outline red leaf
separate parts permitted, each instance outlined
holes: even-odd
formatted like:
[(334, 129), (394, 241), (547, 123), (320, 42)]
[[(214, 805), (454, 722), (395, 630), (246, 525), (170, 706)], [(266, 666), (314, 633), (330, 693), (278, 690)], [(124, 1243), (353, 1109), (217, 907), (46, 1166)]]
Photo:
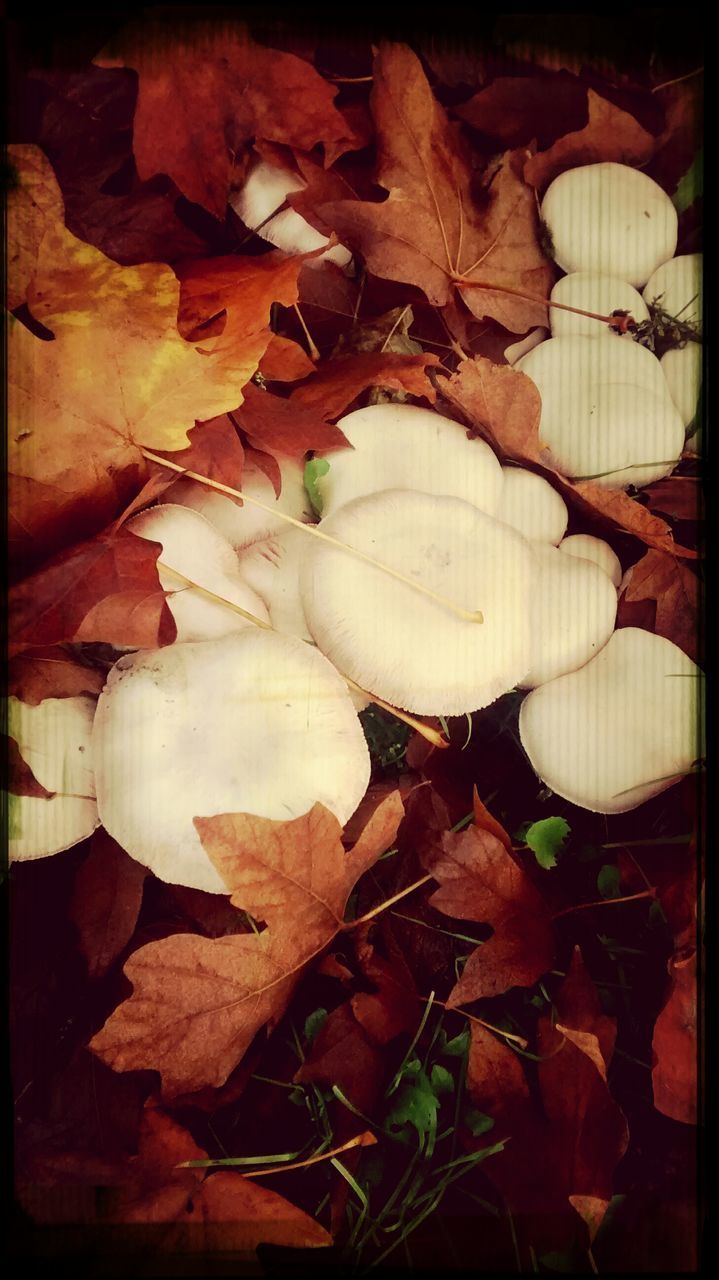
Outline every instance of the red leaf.
[(652, 1073), (654, 1104), (664, 1115), (686, 1124), (696, 1124), (698, 1116), (698, 1070), (696, 950), (686, 957), (676, 956), (668, 962), (672, 983), (669, 996), (655, 1024), (653, 1042), (655, 1063)]
[(292, 382), (300, 380), (315, 372), (315, 365), (296, 342), (273, 333), (266, 351), (260, 362), (259, 371), (267, 381)]
[[(190, 445), (187, 449), (163, 455), (187, 469), (234, 488), (241, 488), (245, 453), (235, 425), (227, 414), (194, 425), (189, 434)], [(247, 386), (244, 395), (253, 394), (254, 388)]]
[(440, 364), (439, 358), (428, 353), (415, 356), (407, 356), (391, 353), (368, 352), (334, 357), (310, 380), (292, 393), (289, 401), (291, 405), (322, 412), (324, 419), (336, 419), (367, 388), (377, 386), (390, 390), (400, 390), (435, 403), (436, 392), (427, 375), (427, 370)]
[(261, 451), (301, 459), (308, 450), (322, 451), (346, 446), (346, 439), (339, 429), (327, 421), (328, 414), (323, 409), (295, 404), (294, 397), (285, 399), (249, 384), (245, 389), (243, 404), (232, 415), (254, 446)]
[(101, 829), (92, 836), (90, 852), (77, 873), (70, 908), (70, 916), (79, 934), (80, 948), (86, 961), (90, 978), (98, 978), (104, 975), (132, 937), (139, 915), (147, 869), (129, 857), (105, 831)]
[(454, 110), (457, 115), (477, 130), (499, 140), (506, 147), (516, 147), (537, 139), (541, 145), (546, 145), (566, 133), (576, 123), (578, 128), (587, 117), (586, 92), (579, 81), (569, 75), (553, 76), (501, 76)]
[(8, 665), (8, 693), (31, 705), (37, 705), (46, 698), (71, 697), (84, 694), (94, 696), (101, 692), (105, 679), (98, 670), (75, 661), (72, 656), (60, 648), (48, 647), (17, 655)]
[(268, 326), (273, 302), (289, 307), (298, 301), (298, 275), (307, 255), (291, 257), (277, 250), (264, 255), (243, 257), (237, 255), (186, 261), (176, 266), (175, 271), (181, 283), (178, 328), (185, 338), (201, 341), (202, 335), (197, 330), (222, 312), (227, 312), (238, 340), (257, 334)]
[(473, 793), (474, 826), (489, 833), (500, 841), (511, 856), (512, 853), (512, 843), (511, 838), (504, 828), (491, 814), (483, 803), (475, 785)]
[(589, 119), (587, 125), (576, 132), (565, 134), (546, 151), (534, 156), (527, 161), (524, 168), (524, 179), (534, 187), (543, 188), (562, 172), (580, 166), (609, 161), (641, 167), (654, 155), (656, 141), (652, 135), (642, 128), (634, 117), (589, 89), (588, 94)]
[(699, 624), (699, 579), (691, 569), (671, 555), (658, 550), (650, 550), (628, 572), (625, 578), (621, 601), (631, 603), (649, 601), (655, 605), (654, 631), (673, 642), (693, 659), (697, 661), (701, 640), (701, 630)]

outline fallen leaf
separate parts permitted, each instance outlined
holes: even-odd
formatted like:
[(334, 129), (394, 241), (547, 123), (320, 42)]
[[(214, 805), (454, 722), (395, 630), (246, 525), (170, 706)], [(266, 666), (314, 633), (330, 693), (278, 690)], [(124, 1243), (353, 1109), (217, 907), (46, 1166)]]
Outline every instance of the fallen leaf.
[(122, 529), (115, 536), (100, 536), (60, 554), (40, 570), (11, 589), (8, 598), (9, 649), (11, 656), (23, 650), (72, 642), (105, 642), (119, 647), (152, 648), (173, 642), (176, 634), (176, 627), (159, 582), (156, 563), (161, 547)]
[(315, 372), (315, 364), (306, 354), (300, 345), (294, 341), (273, 333), (259, 366), (259, 372), (267, 381), (290, 382), (298, 381)]
[(400, 949), (394, 941), (390, 932), (385, 930), (383, 936), (388, 955), (384, 957), (369, 940), (370, 924), (357, 929), (354, 934), (355, 954), (363, 976), (374, 986), (374, 991), (358, 991), (351, 998), (351, 1007), (356, 1019), (373, 1043), (383, 1046), (403, 1032), (412, 1030), (418, 1022), (418, 993), (413, 977)]
[[(365, 1114), (371, 1113), (379, 1097), (384, 1066), (384, 1054), (366, 1033), (356, 1018), (349, 1002), (345, 1002), (330, 1012), (313, 1041), (308, 1056), (293, 1078), (296, 1083), (317, 1083), (329, 1088), (336, 1084), (353, 1105)], [(337, 1133), (342, 1141), (358, 1124), (350, 1116), (343, 1129)]]
[(697, 952), (693, 949), (688, 956), (674, 956), (668, 966), (672, 982), (668, 998), (655, 1023), (652, 1048), (654, 1057), (652, 1076), (654, 1105), (661, 1113), (685, 1124), (697, 1124), (699, 1103), (698, 1087), (697, 998)]
[(3, 733), (2, 737), (7, 768), (7, 790), (14, 795), (22, 795), (46, 799), (52, 798), (55, 793), (48, 791), (37, 781), (30, 767), (21, 754), (19, 746), (15, 739)]
[(91, 838), (90, 852), (76, 874), (69, 915), (78, 932), (80, 947), (91, 979), (102, 977), (132, 938), (139, 914), (147, 870), (133, 859), (101, 828)]
[(7, 308), (12, 311), (27, 301), (29, 290), (36, 271), (41, 242), (49, 226), (64, 220), (64, 203), (50, 162), (38, 147), (28, 145), (7, 147), (7, 158), (11, 165), (7, 209)]
[(704, 504), (701, 478), (693, 475), (680, 476), (676, 475), (657, 481), (644, 490), (651, 510), (662, 512), (675, 519), (697, 521), (702, 518)]
[(532, 187), (543, 188), (562, 172), (581, 166), (604, 162), (614, 162), (641, 168), (653, 156), (657, 140), (641, 126), (635, 118), (589, 88), (587, 92), (589, 120), (585, 127), (560, 137), (549, 149), (531, 157), (524, 166), (524, 178)]
[(181, 933), (141, 947), (127, 961), (124, 971), (134, 991), (115, 1011), (91, 1043), (92, 1050), (116, 1070), (151, 1069), (160, 1071), (167, 1096), (223, 1083), (263, 1024), (276, 1022), (283, 1013), (304, 967), (325, 948), (341, 927), (345, 905), (354, 883), (393, 839), (404, 809), (396, 791), (380, 806), (349, 853), (344, 852), (338, 820), (319, 804), (303, 817), (284, 823), (239, 814), (194, 820), (209, 856), (232, 890), (232, 901), (268, 925), (261, 933), (208, 939)]
[(426, 371), (441, 364), (437, 356), (427, 353), (415, 356), (376, 352), (367, 352), (336, 356), (319, 370), (314, 377), (293, 392), (289, 400), (290, 405), (322, 412), (326, 419), (336, 419), (366, 388), (375, 387), (403, 391), (417, 397), (422, 397), (434, 403), (437, 395)]
[(536, 139), (540, 146), (548, 146), (575, 125), (579, 127), (587, 118), (587, 94), (580, 82), (573, 76), (561, 74), (554, 76), (500, 76), (467, 101), (454, 109), (456, 115), (477, 130), (501, 142), (504, 147), (518, 147)]
[(327, 420), (329, 415), (324, 407), (304, 406), (293, 402), (297, 392), (287, 400), (258, 387), (250, 385), (245, 388), (243, 403), (232, 415), (255, 449), (277, 455), (300, 459), (310, 450), (324, 451), (346, 446), (347, 442), (341, 430)]
[(476, 786), (473, 786), (473, 802), (474, 826), (487, 832), (498, 839), (504, 846), (508, 853), (512, 853), (512, 842), (511, 838), (502, 825), (494, 818), (481, 800)]
[(701, 642), (701, 630), (699, 622), (699, 597), (700, 581), (695, 572), (670, 554), (654, 549), (647, 552), (628, 572), (624, 579), (621, 600), (629, 603), (651, 601), (655, 606), (654, 631), (676, 644), (696, 662)]
[(430, 852), (422, 861), (440, 886), (429, 899), (430, 906), (457, 919), (481, 921), (491, 925), (494, 935), (471, 953), (447, 1001), (451, 1007), (501, 993), (514, 986), (530, 986), (552, 967), (554, 942), (549, 913), (539, 892), (500, 839), (482, 828), (472, 827), (460, 833), (444, 832), (440, 847)]
[(48, 646), (21, 653), (10, 661), (7, 668), (8, 694), (32, 705), (37, 705), (46, 698), (71, 697), (84, 694), (94, 696), (101, 692), (104, 682), (104, 675), (95, 668), (80, 663), (64, 650), (58, 647)]
[(199, 203), (220, 219), (224, 216), (235, 155), (254, 137), (310, 150), (320, 142), (324, 147), (327, 166), (352, 146), (361, 143), (334, 104), (337, 91), (300, 57), (256, 44), (237, 20), (219, 23), (186, 19), (181, 29), (159, 16), (126, 27), (94, 62), (103, 67), (130, 66), (139, 73), (139, 91), (134, 121), (133, 146), (139, 175), (143, 180), (161, 172), (169, 175), (188, 199)]
[(434, 97), (417, 56), (405, 45), (384, 43), (375, 58), (371, 105), (377, 131), (378, 161), (377, 180), (390, 194), (384, 202), (341, 200), (319, 205), (317, 211), (343, 242), (362, 254), (370, 271), (381, 277), (417, 285), (436, 307), (449, 303), (457, 286), (469, 310), (479, 318), (491, 317), (513, 332), (522, 333), (546, 320), (545, 300), (554, 275), (538, 244), (538, 219), (533, 193), (519, 174), (519, 158), (508, 152), (481, 192), (472, 199), (473, 173), (456, 135)]
[[(171, 461), (187, 469), (234, 488), (241, 488), (245, 456), (245, 451), (236, 427), (230, 416), (224, 414), (207, 421), (198, 423), (191, 429), (188, 436), (189, 448), (172, 452), (162, 451)], [(249, 385), (245, 390), (245, 395), (252, 395), (256, 389)], [(166, 471), (171, 484), (175, 477)]]
[(278, 250), (259, 256), (232, 255), (207, 259), (196, 259), (177, 264), (175, 271), (181, 285), (178, 318), (179, 331), (185, 339), (202, 340), (196, 330), (225, 310), (233, 323), (233, 334), (236, 340), (255, 335), (268, 327), (272, 305), (276, 303), (291, 307), (299, 298), (298, 278), (301, 268), (309, 255), (288, 256)]

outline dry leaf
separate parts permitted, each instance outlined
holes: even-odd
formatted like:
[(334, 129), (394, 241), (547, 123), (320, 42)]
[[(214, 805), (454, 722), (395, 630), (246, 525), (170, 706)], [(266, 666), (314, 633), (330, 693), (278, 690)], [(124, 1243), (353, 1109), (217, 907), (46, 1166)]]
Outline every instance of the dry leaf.
[(686, 1124), (697, 1124), (699, 1102), (698, 1085), (697, 1002), (697, 952), (693, 949), (687, 957), (677, 956), (671, 959), (668, 966), (672, 981), (669, 996), (655, 1023), (653, 1042), (654, 1065), (652, 1075), (654, 1104), (664, 1115)]
[(653, 630), (674, 643), (696, 662), (701, 642), (701, 631), (699, 623), (699, 579), (693, 570), (668, 553), (651, 549), (629, 570), (624, 579), (621, 602), (630, 603), (649, 601), (655, 605)]
[(543, 188), (562, 172), (580, 166), (609, 161), (641, 168), (653, 156), (656, 146), (656, 139), (640, 125), (634, 117), (600, 96), (591, 87), (588, 91), (589, 120), (584, 128), (559, 138), (549, 149), (530, 158), (524, 166), (524, 178), (532, 187)]
[(70, 917), (78, 932), (81, 951), (87, 963), (90, 978), (98, 978), (104, 975), (131, 939), (138, 919), (145, 881), (149, 873), (147, 869), (129, 857), (125, 851), (101, 828), (91, 838), (90, 852), (76, 875), (70, 909)]
[(104, 676), (100, 671), (76, 661), (68, 652), (59, 647), (47, 646), (20, 654), (11, 660), (7, 668), (8, 694), (34, 706), (47, 698), (73, 697), (79, 695), (95, 696), (101, 692), (104, 682)]

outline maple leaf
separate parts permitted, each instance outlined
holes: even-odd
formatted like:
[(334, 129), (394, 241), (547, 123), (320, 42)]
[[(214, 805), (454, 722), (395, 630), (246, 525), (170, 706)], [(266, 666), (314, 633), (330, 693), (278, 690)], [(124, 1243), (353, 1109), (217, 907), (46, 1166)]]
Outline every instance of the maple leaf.
[(71, 642), (105, 642), (119, 647), (152, 648), (171, 643), (176, 636), (176, 627), (166, 602), (166, 594), (160, 586), (156, 563), (161, 547), (124, 530), (112, 536), (100, 536), (62, 553), (37, 572), (11, 589), (8, 600), (9, 654)]
[(101, 692), (105, 679), (100, 671), (76, 661), (68, 652), (59, 647), (47, 646), (20, 654), (9, 663), (7, 671), (8, 693), (31, 705), (37, 705), (46, 698), (58, 698), (85, 695), (95, 696)]
[(176, 265), (175, 272), (181, 283), (178, 322), (180, 333), (189, 340), (200, 327), (225, 310), (233, 325), (232, 332), (237, 338), (249, 337), (268, 327), (273, 302), (291, 307), (299, 298), (298, 277), (303, 265), (312, 254), (289, 256), (279, 251), (273, 251), (263, 255), (244, 257), (237, 255), (186, 261)]
[(130, 940), (134, 932), (142, 901), (144, 885), (149, 870), (128, 856), (104, 830), (100, 829), (91, 838), (90, 852), (76, 875), (70, 907), (70, 917), (78, 932), (80, 949), (87, 963), (90, 978), (99, 978), (105, 974)]
[(361, 353), (336, 356), (290, 396), (290, 404), (317, 411), (322, 410), (324, 417), (332, 419), (340, 416), (351, 402), (368, 387), (375, 387), (403, 391), (418, 397), (424, 397), (434, 404), (436, 393), (426, 371), (440, 365), (439, 358), (429, 353), (412, 356), (384, 352), (365, 352)]
[(305, 966), (329, 944), (342, 925), (345, 904), (355, 882), (393, 839), (404, 809), (396, 791), (379, 807), (348, 854), (344, 853), (338, 821), (319, 803), (305, 816), (285, 823), (239, 814), (194, 820), (209, 856), (232, 891), (232, 901), (268, 925), (261, 933), (208, 939), (184, 933), (139, 947), (123, 968), (134, 989), (91, 1042), (91, 1049), (116, 1070), (153, 1069), (161, 1072), (165, 1094), (170, 1095), (224, 1082), (261, 1027), (280, 1018)]
[(377, 180), (390, 194), (382, 203), (352, 200), (334, 201), (317, 206), (317, 212), (343, 241), (362, 253), (370, 271), (381, 277), (418, 285), (432, 304), (442, 306), (450, 302), (456, 286), (470, 311), (479, 318), (492, 318), (513, 332), (524, 333), (533, 325), (546, 323), (546, 308), (541, 301), (548, 295), (554, 272), (539, 248), (537, 236), (538, 219), (533, 194), (518, 172), (519, 158), (507, 152), (476, 201), (467, 196), (473, 185), (473, 173), (441, 106), (436, 102), (417, 56), (406, 45), (382, 44), (375, 60), (371, 105), (377, 131), (378, 163)]
[(535, 139), (542, 145), (547, 145), (568, 131), (572, 124), (586, 118), (586, 92), (578, 80), (568, 75), (561, 74), (556, 76), (499, 76), (467, 101), (454, 109), (455, 114), (478, 131), (500, 141), (506, 147), (515, 147), (526, 144)]
[[(106, 1221), (127, 1224), (149, 1224), (144, 1234), (146, 1241), (173, 1253), (231, 1251), (247, 1254), (263, 1243), (307, 1248), (331, 1244), (331, 1237), (314, 1219), (279, 1195), (234, 1172), (181, 1167), (189, 1161), (206, 1159), (206, 1153), (173, 1119), (150, 1104), (142, 1117), (138, 1155), (130, 1163), (127, 1185), (109, 1191)], [(159, 1232), (159, 1224), (166, 1224), (167, 1230)]]
[[(236, 427), (230, 416), (224, 414), (205, 422), (197, 423), (188, 433), (189, 447), (175, 452), (161, 451), (175, 463), (187, 469), (234, 488), (241, 488), (245, 456), (245, 451)], [(175, 478), (171, 473), (165, 472), (165, 479), (171, 484)], [(252, 394), (256, 389), (248, 385), (244, 394)]]
[(29, 289), (35, 273), (40, 246), (48, 227), (64, 219), (64, 204), (51, 165), (39, 148), (28, 145), (16, 145), (7, 147), (7, 155), (11, 165), (11, 182), (7, 205), (7, 308), (12, 311), (27, 300)]
[(504, 846), (508, 853), (512, 854), (512, 839), (501, 824), (496, 820), (483, 803), (475, 785), (473, 791), (473, 821), (475, 827), (485, 831), (499, 840)]
[(562, 172), (580, 166), (609, 161), (641, 168), (653, 156), (656, 146), (656, 139), (642, 127), (635, 118), (589, 88), (587, 94), (589, 120), (583, 128), (559, 138), (549, 149), (530, 158), (524, 166), (524, 178), (532, 187), (543, 188)]
[(687, 956), (680, 953), (670, 959), (668, 966), (672, 981), (669, 995), (655, 1023), (653, 1038), (654, 1065), (652, 1071), (654, 1106), (665, 1115), (686, 1124), (697, 1124), (699, 1103), (697, 1031), (698, 1007), (696, 951), (693, 947)]
[(666, 552), (651, 549), (628, 572), (624, 579), (622, 600), (630, 603), (648, 601), (655, 603), (654, 631), (673, 642), (693, 659), (697, 660), (701, 639), (699, 623), (699, 579), (693, 570)]
[(540, 894), (502, 841), (486, 829), (472, 827), (461, 833), (444, 832), (439, 849), (435, 848), (422, 860), (440, 885), (429, 900), (429, 905), (457, 919), (483, 921), (493, 926), (493, 936), (472, 952), (446, 1003), (452, 1007), (484, 997), (497, 995), (513, 986), (530, 986), (552, 966), (554, 943), (549, 913)]
[(327, 166), (354, 145), (363, 145), (334, 104), (337, 92), (304, 59), (254, 43), (240, 23), (185, 21), (183, 31), (154, 16), (125, 29), (94, 62), (101, 67), (130, 66), (139, 73), (139, 89), (133, 129), (133, 147), (139, 175), (143, 179), (166, 172), (185, 195), (220, 218), (224, 216), (235, 157), (253, 137), (310, 150), (318, 143), (324, 144)]
[(315, 365), (299, 344), (292, 340), (273, 333), (270, 339), (268, 346), (260, 362), (259, 371), (267, 381), (291, 382), (298, 381), (315, 372)]
[(645, 491), (650, 509), (662, 512), (678, 520), (699, 521), (703, 516), (703, 495), (700, 476), (686, 475), (679, 476), (675, 474), (648, 486)]
[(293, 397), (285, 399), (251, 385), (246, 387), (243, 404), (232, 414), (252, 445), (261, 451), (300, 459), (310, 450), (324, 451), (348, 446), (346, 439), (340, 429), (327, 421), (328, 413), (323, 408), (293, 403)]

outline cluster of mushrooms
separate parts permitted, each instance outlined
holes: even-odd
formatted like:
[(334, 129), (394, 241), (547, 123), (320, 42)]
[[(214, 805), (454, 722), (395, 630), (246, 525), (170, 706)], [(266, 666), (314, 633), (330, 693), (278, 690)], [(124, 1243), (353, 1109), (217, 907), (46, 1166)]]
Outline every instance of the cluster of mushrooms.
[[(522, 745), (540, 781), (571, 803), (602, 814), (634, 809), (680, 779), (700, 756), (700, 670), (674, 643), (638, 628), (614, 629), (623, 567), (609, 544), (585, 533), (565, 537), (569, 515), (561, 495), (544, 477), (517, 466), (502, 466), (489, 446), (434, 410), (392, 403), (358, 409), (338, 423), (350, 445), (327, 455), (328, 470), (316, 479), (323, 514), (317, 524), (297, 461), (284, 461), (279, 499), (262, 472), (245, 468), (242, 502), (188, 478), (178, 479), (160, 503), (131, 519), (128, 529), (162, 547), (157, 567), (177, 626), (177, 641), (163, 649), (128, 652), (117, 661), (97, 702), (88, 697), (48, 699), (35, 708), (11, 699), (11, 732), (36, 777), (54, 798), (17, 797), (13, 813), (11, 857), (44, 857), (86, 838), (100, 822), (126, 851), (164, 880), (212, 892), (227, 892), (200, 843), (192, 818), (237, 811), (286, 821), (320, 801), (344, 824), (356, 809), (370, 781), (370, 759), (358, 712), (372, 699), (416, 716), (455, 716), (484, 708), (512, 689), (527, 689), (518, 720)], [(541, 435), (559, 472), (614, 488), (645, 485), (671, 472), (683, 451), (691, 391), (697, 408), (698, 366), (658, 360), (647, 348), (589, 318), (553, 308), (551, 336), (532, 334), (513, 359), (538, 386), (542, 400)], [(644, 299), (699, 323), (699, 259), (675, 258), (678, 218), (667, 195), (645, 175), (622, 165), (600, 163), (564, 173), (550, 185), (541, 208), (557, 263), (566, 273), (554, 288), (551, 300), (601, 314), (625, 308), (639, 321), (648, 314)], [(272, 200), (287, 195), (279, 181), (260, 210), (264, 236), (272, 226)]]

